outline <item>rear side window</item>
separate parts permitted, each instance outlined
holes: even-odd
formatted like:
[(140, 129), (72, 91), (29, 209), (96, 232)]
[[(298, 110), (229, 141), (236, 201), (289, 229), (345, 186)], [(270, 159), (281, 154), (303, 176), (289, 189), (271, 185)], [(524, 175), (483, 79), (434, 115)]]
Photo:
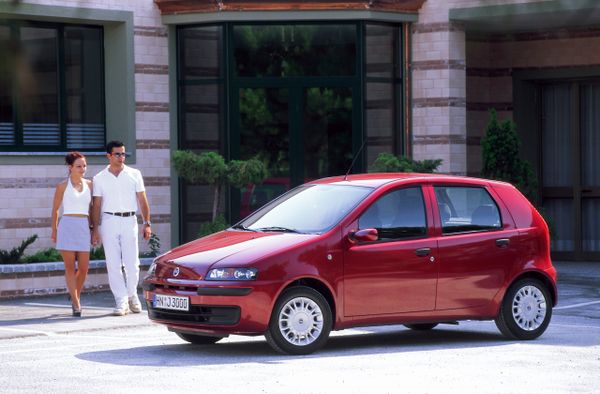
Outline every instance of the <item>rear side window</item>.
[(396, 190), (388, 193), (378, 199), (374, 204), (369, 207), (359, 219), (359, 229), (374, 228), (378, 230), (379, 240), (386, 241), (426, 236), (427, 232), (426, 217), (423, 195), (420, 187), (413, 187)]
[(443, 234), (447, 234), (478, 231), (486, 231), (500, 229), (502, 226), (499, 210), (496, 204), (485, 188), (475, 187), (445, 186), (434, 186), (442, 225), (442, 230)]

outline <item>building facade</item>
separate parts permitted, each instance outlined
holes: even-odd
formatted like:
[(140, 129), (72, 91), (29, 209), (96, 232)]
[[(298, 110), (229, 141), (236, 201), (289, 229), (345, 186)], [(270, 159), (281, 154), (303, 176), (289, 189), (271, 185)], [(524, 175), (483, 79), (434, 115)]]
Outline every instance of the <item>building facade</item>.
[(69, 150), (81, 150), (89, 157), (89, 177), (106, 165), (102, 145), (111, 138), (125, 141), (129, 164), (139, 168), (145, 177), (155, 230), (164, 248), (195, 238), (200, 223), (210, 218), (212, 191), (206, 186), (180, 183), (169, 162), (173, 150), (217, 151), (227, 159), (262, 158), (272, 174), (263, 185), (225, 192), (221, 206), (231, 222), (287, 189), (307, 180), (346, 172), (356, 155), (355, 172), (366, 171), (380, 152), (403, 154), (418, 159), (442, 159), (441, 172), (478, 176), (481, 168), (481, 139), (493, 107), (502, 119), (514, 119), (522, 142), (523, 157), (531, 162), (539, 182), (540, 204), (554, 226), (553, 253), (557, 259), (600, 260), (600, 174), (594, 155), (600, 148), (600, 20), (600, 9), (593, 0), (417, 0), (343, 1), (141, 0), (126, 2), (107, 0), (0, 1), (0, 132), (0, 232), (0, 249), (10, 249), (34, 233), (40, 237), (32, 249), (50, 248), (50, 211), (55, 184), (67, 176), (62, 156)]

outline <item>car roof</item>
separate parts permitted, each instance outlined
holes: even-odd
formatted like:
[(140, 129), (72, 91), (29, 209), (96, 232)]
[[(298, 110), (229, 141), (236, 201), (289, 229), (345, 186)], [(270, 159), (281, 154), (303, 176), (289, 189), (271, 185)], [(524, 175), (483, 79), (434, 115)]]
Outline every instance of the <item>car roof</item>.
[(319, 179), (309, 182), (311, 184), (325, 184), (350, 185), (377, 188), (389, 183), (405, 180), (412, 180), (421, 179), (425, 181), (448, 182), (455, 183), (467, 183), (475, 185), (482, 185), (492, 183), (507, 185), (507, 183), (479, 178), (433, 173), (369, 173), (367, 174), (353, 174), (346, 176), (337, 176)]

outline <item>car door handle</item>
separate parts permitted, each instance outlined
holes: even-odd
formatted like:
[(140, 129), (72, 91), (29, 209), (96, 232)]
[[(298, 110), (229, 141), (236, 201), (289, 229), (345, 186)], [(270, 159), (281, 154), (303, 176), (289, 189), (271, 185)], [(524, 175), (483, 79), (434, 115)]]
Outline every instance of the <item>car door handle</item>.
[(504, 238), (502, 239), (497, 239), (496, 241), (496, 245), (499, 247), (505, 247), (509, 245), (510, 241), (508, 238)]
[(416, 250), (415, 249), (415, 254), (420, 257), (422, 257), (426, 256), (430, 254), (431, 250), (430, 248), (421, 248)]

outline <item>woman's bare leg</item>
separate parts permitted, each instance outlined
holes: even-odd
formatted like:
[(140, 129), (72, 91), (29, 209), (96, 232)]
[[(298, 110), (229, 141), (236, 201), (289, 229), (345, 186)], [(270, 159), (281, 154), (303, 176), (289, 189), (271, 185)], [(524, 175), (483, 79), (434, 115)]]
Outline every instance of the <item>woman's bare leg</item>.
[(72, 251), (65, 251), (61, 250), (60, 252), (64, 262), (65, 272), (65, 276), (67, 288), (71, 297), (71, 301), (73, 306), (75, 310), (80, 310), (80, 304), (77, 289), (77, 285), (75, 269), (75, 264), (76, 252)]
[(88, 272), (89, 266), (89, 262), (90, 252), (77, 252), (76, 256), (77, 260), (77, 266), (78, 268), (76, 274), (76, 281), (77, 297), (80, 302), (81, 297), (81, 293), (84, 287), (85, 282)]

